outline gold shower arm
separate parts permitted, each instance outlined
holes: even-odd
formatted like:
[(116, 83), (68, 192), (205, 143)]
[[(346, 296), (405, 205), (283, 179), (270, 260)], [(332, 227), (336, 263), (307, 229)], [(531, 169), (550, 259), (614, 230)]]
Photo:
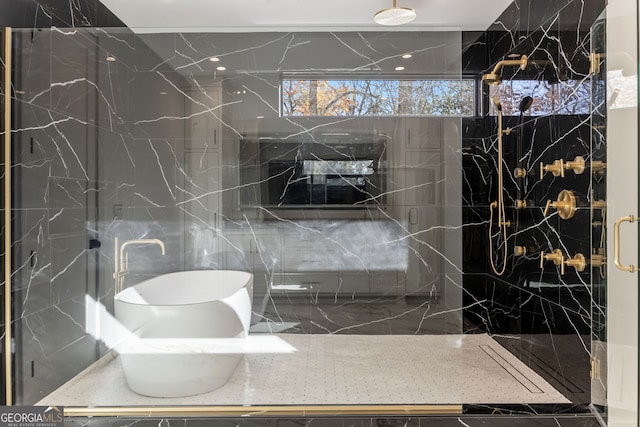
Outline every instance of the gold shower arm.
[(491, 73), (485, 74), (482, 77), (483, 83), (490, 85), (497, 85), (501, 83), (502, 79), (498, 73), (502, 67), (511, 65), (515, 65), (519, 66), (521, 70), (525, 70), (529, 63), (527, 55), (522, 55), (520, 59), (508, 59), (500, 61), (495, 65)]
[(528, 63), (528, 59), (527, 55), (522, 55), (520, 59), (502, 60), (497, 63), (492, 71), (492, 74), (497, 74), (503, 66), (512, 66), (517, 65), (522, 70), (526, 70)]

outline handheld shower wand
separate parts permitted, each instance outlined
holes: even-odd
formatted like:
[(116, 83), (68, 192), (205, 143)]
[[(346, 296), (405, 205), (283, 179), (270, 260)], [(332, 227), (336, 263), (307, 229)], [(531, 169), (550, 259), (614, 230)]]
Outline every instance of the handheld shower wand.
[[(489, 238), (489, 254), (492, 269), (497, 276), (503, 275), (506, 269), (507, 247), (507, 226), (510, 225), (506, 218), (505, 208), (503, 196), (503, 158), (502, 135), (510, 133), (510, 129), (502, 129), (503, 122), (502, 109), (501, 103), (497, 97), (492, 97), (492, 101), (498, 113), (498, 139), (497, 143), (498, 147), (497, 171), (498, 173), (498, 194), (497, 201), (491, 202), (490, 207)], [(503, 242), (502, 249), (502, 268), (498, 270), (493, 252), (493, 210), (497, 208), (497, 221), (498, 227), (502, 227), (501, 233)]]

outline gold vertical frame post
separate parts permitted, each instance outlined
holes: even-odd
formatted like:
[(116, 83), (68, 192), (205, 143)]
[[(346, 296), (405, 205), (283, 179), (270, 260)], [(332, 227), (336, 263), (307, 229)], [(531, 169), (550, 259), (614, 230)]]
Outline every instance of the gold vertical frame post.
[(4, 80), (3, 84), (4, 96), (4, 178), (3, 186), (4, 194), (4, 280), (5, 284), (4, 295), (4, 333), (5, 377), (5, 406), (12, 406), (12, 367), (11, 300), (11, 207), (11, 67), (11, 28), (7, 27), (3, 30), (4, 50), (3, 54), (4, 64)]

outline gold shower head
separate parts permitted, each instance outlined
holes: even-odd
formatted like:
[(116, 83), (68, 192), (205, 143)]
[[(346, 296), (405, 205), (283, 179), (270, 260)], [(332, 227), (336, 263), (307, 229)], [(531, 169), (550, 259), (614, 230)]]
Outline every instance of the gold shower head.
[(482, 77), (482, 82), (488, 85), (497, 85), (501, 84), (502, 80), (501, 76), (497, 74), (493, 73), (487, 73), (489, 74), (484, 74)]

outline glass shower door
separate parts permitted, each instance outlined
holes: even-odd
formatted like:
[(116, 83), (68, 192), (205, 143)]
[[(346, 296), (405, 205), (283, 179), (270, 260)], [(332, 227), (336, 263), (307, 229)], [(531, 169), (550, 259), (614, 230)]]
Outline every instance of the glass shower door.
[[(594, 66), (600, 65), (600, 70), (594, 69), (596, 82), (600, 78), (604, 95), (601, 101), (601, 109), (606, 115), (606, 231), (606, 334), (602, 334), (602, 338), (606, 337), (606, 368), (595, 352), (592, 361), (592, 377), (606, 384), (606, 398), (603, 405), (610, 426), (638, 426), (638, 270), (638, 122), (637, 71), (638, 51), (637, 38), (638, 30), (638, 15), (637, 2), (630, 0), (611, 0), (606, 8), (606, 40), (603, 51), (592, 53)], [(594, 393), (599, 388), (593, 386)]]

